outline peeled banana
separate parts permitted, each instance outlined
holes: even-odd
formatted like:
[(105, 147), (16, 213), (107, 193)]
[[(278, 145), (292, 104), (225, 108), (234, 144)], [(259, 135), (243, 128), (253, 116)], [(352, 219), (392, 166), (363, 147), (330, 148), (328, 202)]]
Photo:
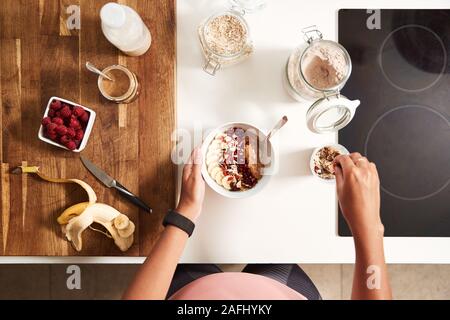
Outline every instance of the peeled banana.
[(119, 230), (120, 230), (124, 229), (128, 227), (130, 223), (130, 221), (128, 217), (124, 215), (120, 216), (119, 216), (114, 219), (114, 226)]
[(129, 218), (128, 217), (124, 215), (120, 215), (114, 219), (114, 225), (116, 228), (120, 236), (126, 238), (133, 234), (135, 230), (135, 226), (133, 222), (129, 220)]
[(118, 234), (122, 237), (127, 238), (134, 234), (135, 229), (135, 225), (134, 223), (130, 221), (128, 226), (124, 229), (118, 229)]
[[(68, 208), (57, 218), (57, 222), (62, 226), (62, 230), (68, 240), (73, 244), (74, 248), (78, 251), (82, 251), (82, 233), (88, 228), (101, 233), (105, 234), (113, 239), (117, 247), (122, 251), (126, 251), (133, 245), (134, 237), (135, 225), (128, 217), (109, 205), (101, 203), (97, 203), (97, 197), (91, 186), (83, 181), (76, 179), (68, 179), (50, 178), (45, 176), (39, 172), (39, 167), (33, 166), (21, 166), (12, 171), (15, 173), (30, 173), (38, 175), (42, 179), (50, 182), (61, 183), (75, 183), (81, 186), (88, 194), (88, 202), (84, 202), (73, 205)], [(94, 223), (101, 224), (107, 231), (107, 233), (90, 227)]]

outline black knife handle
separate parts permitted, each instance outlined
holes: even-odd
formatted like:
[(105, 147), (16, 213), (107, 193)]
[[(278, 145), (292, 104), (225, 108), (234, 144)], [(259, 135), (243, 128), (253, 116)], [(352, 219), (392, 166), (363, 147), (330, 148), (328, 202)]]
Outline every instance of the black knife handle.
[(116, 181), (114, 188), (118, 190), (120, 194), (126, 198), (134, 204), (142, 209), (147, 212), (151, 213), (152, 209), (144, 203), (144, 202), (118, 182)]

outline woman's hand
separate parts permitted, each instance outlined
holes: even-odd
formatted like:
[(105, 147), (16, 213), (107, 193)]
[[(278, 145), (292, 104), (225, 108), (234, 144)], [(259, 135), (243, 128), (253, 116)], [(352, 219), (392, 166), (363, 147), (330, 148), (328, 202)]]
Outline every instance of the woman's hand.
[[(176, 267), (185, 247), (188, 237), (187, 233), (176, 227), (172, 226), (167, 226), (154, 246), (149, 256), (139, 270), (123, 297), (125, 299), (156, 299), (160, 300), (165, 299), (175, 272)], [(181, 196), (176, 211), (193, 221), (199, 216), (203, 202), (205, 187), (201, 172), (202, 157), (199, 148), (193, 150), (188, 162), (183, 169)]]
[[(384, 254), (383, 239), (384, 229), (380, 217), (380, 185), (377, 171), (375, 164), (371, 163), (359, 153), (353, 153), (349, 155), (340, 155), (335, 160), (335, 167), (337, 191), (340, 205), (344, 216), (352, 232), (355, 242), (355, 267), (352, 292), (352, 299), (392, 299), (392, 296)], [(377, 280), (374, 285), (373, 280)]]
[(200, 214), (203, 203), (205, 190), (205, 183), (201, 174), (202, 156), (199, 148), (195, 148), (183, 169), (182, 180), (181, 194), (179, 203), (176, 209), (176, 211), (190, 219), (191, 221), (195, 221)]
[(352, 153), (350, 156), (344, 155), (338, 156), (335, 160), (336, 181), (338, 198), (344, 216), (351, 230), (354, 237), (357, 238), (373, 235), (378, 237), (383, 236), (384, 230), (380, 217), (380, 193), (378, 173), (375, 164), (370, 162), (359, 153)]

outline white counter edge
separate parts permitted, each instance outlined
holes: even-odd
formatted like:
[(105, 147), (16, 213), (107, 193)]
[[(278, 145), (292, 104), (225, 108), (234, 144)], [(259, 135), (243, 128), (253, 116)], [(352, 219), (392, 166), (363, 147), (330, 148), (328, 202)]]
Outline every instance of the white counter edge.
[(139, 264), (143, 263), (146, 257), (105, 257), (101, 256), (83, 257), (74, 256), (66, 257), (58, 257), (36, 256), (2, 256), (0, 259), (0, 264)]

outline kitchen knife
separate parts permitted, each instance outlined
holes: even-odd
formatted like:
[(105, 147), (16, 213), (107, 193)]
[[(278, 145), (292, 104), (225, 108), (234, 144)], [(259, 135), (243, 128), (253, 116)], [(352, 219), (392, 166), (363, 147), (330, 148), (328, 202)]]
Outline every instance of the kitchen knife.
[(98, 167), (89, 160), (82, 156), (81, 155), (81, 160), (85, 167), (100, 181), (109, 188), (114, 188), (118, 190), (118, 192), (128, 200), (145, 211), (151, 213), (152, 209), (148, 206), (140, 199), (117, 181), (111, 177)]

